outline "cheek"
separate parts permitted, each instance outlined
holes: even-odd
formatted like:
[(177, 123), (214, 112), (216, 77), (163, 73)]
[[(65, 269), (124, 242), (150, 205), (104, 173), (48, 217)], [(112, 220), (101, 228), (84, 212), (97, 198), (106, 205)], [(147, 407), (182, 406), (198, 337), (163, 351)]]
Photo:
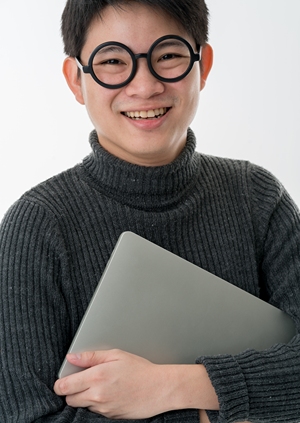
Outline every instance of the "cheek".
[(200, 79), (196, 79), (192, 74), (190, 79), (188, 74), (188, 76), (186, 79), (182, 81), (180, 86), (178, 86), (178, 90), (180, 90), (180, 94), (178, 95), (178, 99), (180, 99), (180, 106), (177, 110), (177, 114), (178, 122), (181, 122), (181, 127), (185, 128), (190, 125), (194, 118), (196, 114), (198, 108), (200, 96)]
[(200, 97), (201, 83), (200, 70), (196, 68), (194, 70), (194, 75), (191, 75), (192, 77), (189, 85), (187, 89), (189, 93), (190, 105), (191, 109), (190, 112), (194, 114), (195, 114), (198, 107)]
[(193, 105), (198, 105), (199, 98), (200, 94), (200, 88), (201, 78), (200, 71), (199, 67), (194, 66), (189, 74), (182, 81), (178, 82), (181, 83), (180, 89), (184, 98), (185, 98), (186, 103), (192, 106)]
[(199, 105), (200, 95), (200, 83), (198, 87), (193, 89), (193, 94), (191, 108), (191, 112), (193, 112), (193, 118), (197, 110)]
[(84, 96), (85, 104), (87, 111), (90, 117), (93, 122), (98, 120), (112, 111), (111, 107), (113, 99), (113, 92), (100, 86), (99, 87), (94, 85), (92, 86), (87, 86), (84, 92)]
[(200, 83), (201, 82), (194, 79), (190, 82), (192, 83), (186, 84), (183, 88), (183, 101), (184, 113), (187, 113), (193, 118), (195, 114), (198, 107), (200, 96)]

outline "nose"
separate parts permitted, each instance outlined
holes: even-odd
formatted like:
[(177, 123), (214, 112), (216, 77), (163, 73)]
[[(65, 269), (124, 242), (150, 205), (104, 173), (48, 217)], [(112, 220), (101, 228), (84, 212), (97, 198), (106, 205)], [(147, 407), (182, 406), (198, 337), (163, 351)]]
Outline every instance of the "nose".
[(150, 71), (148, 67), (146, 58), (140, 57), (137, 63), (137, 70), (135, 75), (131, 82), (125, 87), (126, 93), (129, 96), (136, 96), (146, 99), (164, 92), (165, 86), (163, 82), (158, 80)]

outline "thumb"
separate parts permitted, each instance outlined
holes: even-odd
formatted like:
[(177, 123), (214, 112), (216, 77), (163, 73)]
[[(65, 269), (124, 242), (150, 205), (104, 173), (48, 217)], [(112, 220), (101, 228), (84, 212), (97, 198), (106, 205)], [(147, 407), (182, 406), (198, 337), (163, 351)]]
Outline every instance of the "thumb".
[(67, 354), (66, 359), (71, 363), (77, 366), (86, 368), (88, 367), (92, 367), (96, 365), (101, 364), (108, 361), (112, 361), (111, 354), (109, 351), (90, 351), (81, 353), (73, 354)]

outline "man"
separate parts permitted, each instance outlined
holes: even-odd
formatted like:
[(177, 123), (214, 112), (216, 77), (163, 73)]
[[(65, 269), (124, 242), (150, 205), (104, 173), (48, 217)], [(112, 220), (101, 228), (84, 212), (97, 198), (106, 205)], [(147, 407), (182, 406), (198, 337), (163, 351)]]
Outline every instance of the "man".
[(159, 422), (199, 422), (230, 422), (251, 421), (296, 423), (300, 417), (300, 337), (296, 336), (288, 345), (277, 345), (263, 352), (249, 350), (235, 356), (195, 357), (195, 365), (156, 365), (140, 357), (121, 351), (99, 351), (67, 356), (70, 362), (89, 369), (55, 382), (58, 370), (116, 242), (122, 231), (130, 230), (281, 308), (293, 318), (299, 331), (300, 325), (300, 213), (279, 182), (266, 171), (249, 163), (205, 156), (195, 152), (195, 138), (189, 126), (196, 112), (200, 91), (204, 87), (212, 65), (212, 49), (207, 43), (207, 9), (203, 0), (177, 1), (130, 1), (68, 0), (62, 19), (62, 31), (67, 57), (64, 63), (64, 76), (77, 101), (85, 105), (95, 129), (90, 136), (92, 152), (82, 163), (27, 192), (8, 212), (2, 223), (0, 239), (1, 299), (1, 396), (0, 419), (6, 422), (103, 422), (111, 419)]

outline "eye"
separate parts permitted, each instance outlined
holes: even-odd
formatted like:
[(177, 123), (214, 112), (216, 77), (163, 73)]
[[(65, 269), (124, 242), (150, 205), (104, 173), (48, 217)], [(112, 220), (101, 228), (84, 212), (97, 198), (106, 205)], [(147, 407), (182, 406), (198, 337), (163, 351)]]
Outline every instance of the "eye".
[(113, 66), (121, 65), (125, 65), (124, 61), (116, 58), (98, 58), (98, 60), (94, 60), (93, 62), (93, 66), (114, 65)]
[(107, 64), (108, 65), (120, 65), (125, 64), (125, 63), (118, 59), (109, 59), (105, 61), (103, 61), (99, 64), (103, 65)]
[(107, 67), (105, 66), (118, 67), (125, 66), (129, 64), (131, 59), (130, 54), (126, 50), (118, 46), (110, 45), (100, 49), (95, 55), (93, 59), (93, 65), (96, 66)]
[(163, 54), (165, 55), (161, 56), (159, 60), (163, 61), (170, 60), (172, 59), (181, 57), (180, 55), (172, 53), (167, 53), (169, 54)]

